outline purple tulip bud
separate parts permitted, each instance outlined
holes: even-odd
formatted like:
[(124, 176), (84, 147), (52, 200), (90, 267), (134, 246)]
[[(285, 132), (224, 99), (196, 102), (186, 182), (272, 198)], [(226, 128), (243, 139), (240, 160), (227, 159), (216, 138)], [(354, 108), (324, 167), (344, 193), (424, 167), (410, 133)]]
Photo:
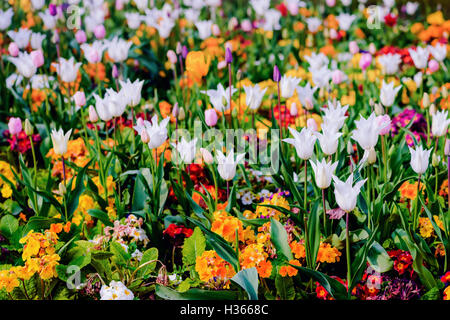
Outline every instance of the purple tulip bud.
[(117, 66), (114, 64), (112, 68), (112, 77), (115, 79), (119, 77), (119, 72)]
[(182, 56), (184, 60), (187, 56), (188, 54), (188, 52), (189, 52), (187, 47), (185, 46), (183, 46), (182, 49)]
[(232, 53), (229, 47), (227, 47), (225, 53), (225, 59), (228, 65), (229, 64), (232, 62), (233, 58)]
[(281, 75), (278, 67), (276, 66), (278, 65), (275, 65), (273, 71), (273, 79), (275, 82), (279, 82), (281, 79)]
[(176, 102), (173, 107), (172, 112), (172, 116), (176, 118), (178, 117), (179, 113), (179, 111), (178, 102)]
[(444, 152), (446, 156), (450, 157), (450, 139), (446, 139), (445, 147)]
[(49, 11), (51, 16), (56, 16), (57, 12), (57, 6), (54, 4), (50, 4), (49, 7)]
[(68, 8), (70, 5), (67, 3), (63, 3), (61, 6), (62, 11), (65, 12), (66, 12)]

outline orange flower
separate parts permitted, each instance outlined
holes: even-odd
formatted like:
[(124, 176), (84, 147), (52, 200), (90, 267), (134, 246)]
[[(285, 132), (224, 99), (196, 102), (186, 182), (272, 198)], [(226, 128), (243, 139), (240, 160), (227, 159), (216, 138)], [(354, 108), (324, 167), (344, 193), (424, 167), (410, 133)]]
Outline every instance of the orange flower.
[[(401, 196), (401, 197), (413, 200), (416, 198), (417, 194), (417, 192), (418, 182), (412, 183), (412, 184), (407, 181), (405, 181), (401, 186), (399, 189)], [(423, 191), (424, 187), (422, 183), (421, 186), (421, 191)]]
[(211, 58), (208, 55), (205, 59), (205, 54), (201, 51), (192, 51), (187, 54), (186, 60), (186, 70), (189, 78), (193, 79), (197, 83), (201, 82), (202, 77), (206, 76), (208, 72)]
[(337, 248), (333, 247), (328, 243), (321, 243), (319, 249), (317, 257), (317, 262), (319, 262), (324, 263), (322, 262), (333, 263), (338, 262), (340, 259), (341, 253)]
[[(299, 271), (295, 268), (289, 265), (290, 266), (284, 266), (280, 267), (279, 272), (279, 274), (283, 277), (290, 276), (288, 277), (296, 276), (298, 272)], [(290, 260), (289, 263), (293, 265), (300, 266), (301, 266), (301, 263), (297, 260)]]
[(296, 241), (292, 241), (290, 244), (291, 250), (294, 255), (296, 259), (305, 258), (306, 256), (306, 254), (304, 245)]

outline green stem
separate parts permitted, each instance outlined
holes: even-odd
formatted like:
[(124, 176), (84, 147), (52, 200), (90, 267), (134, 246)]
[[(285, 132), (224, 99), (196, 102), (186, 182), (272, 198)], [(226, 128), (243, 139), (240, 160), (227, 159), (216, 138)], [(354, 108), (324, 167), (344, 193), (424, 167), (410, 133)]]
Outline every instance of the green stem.
[(349, 214), (350, 213), (346, 212), (346, 250), (347, 270), (347, 283), (348, 289), (350, 286), (351, 279), (351, 275), (350, 250), (349, 230)]
[[(34, 171), (33, 184), (37, 191), (37, 165), (36, 158), (33, 141), (32, 139), (32, 135), (29, 136), (29, 137), (32, 153), (34, 167)], [(37, 195), (38, 194), (34, 193), (35, 202), (37, 205)], [(37, 211), (37, 208), (36, 209)]]

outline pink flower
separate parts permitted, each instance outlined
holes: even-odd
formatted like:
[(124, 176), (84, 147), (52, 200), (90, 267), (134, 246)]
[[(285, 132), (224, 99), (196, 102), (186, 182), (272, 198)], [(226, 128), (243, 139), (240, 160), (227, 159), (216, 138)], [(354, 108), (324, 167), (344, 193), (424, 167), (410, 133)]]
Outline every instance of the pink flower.
[(370, 65), (372, 61), (372, 57), (371, 54), (366, 53), (361, 56), (359, 63), (359, 65), (362, 70), (366, 70)]
[(11, 135), (15, 135), (19, 134), (22, 130), (22, 122), (20, 118), (17, 118), (11, 117), (8, 123), (8, 128), (10, 132)]
[(336, 0), (326, 0), (326, 3), (328, 7), (334, 7), (336, 3)]
[(85, 43), (87, 40), (86, 33), (82, 30), (78, 30), (75, 35), (75, 38), (78, 43), (81, 44)]
[(344, 76), (343, 72), (337, 69), (338, 70), (333, 71), (332, 76), (332, 82), (337, 85), (338, 85), (343, 81), (344, 77)]
[(11, 56), (14, 57), (18, 56), (19, 52), (19, 50), (18, 46), (15, 42), (11, 42), (8, 47), (8, 51)]
[(384, 114), (386, 115), (381, 115), (376, 118), (378, 126), (380, 127), (380, 135), (385, 135), (389, 133), (391, 128), (391, 120), (389, 116), (390, 115)]
[(327, 211), (326, 213), (328, 214), (330, 219), (340, 219), (345, 215), (345, 211), (339, 208), (335, 208), (337, 209), (332, 209)]
[(307, 127), (313, 131), (315, 132), (318, 131), (318, 127), (316, 122), (315, 119), (311, 118), (310, 117), (307, 121)]
[(76, 106), (80, 107), (85, 105), (86, 103), (86, 99), (85, 95), (83, 91), (77, 91), (74, 95), (73, 97), (75, 102)]
[(431, 59), (428, 64), (428, 68), (430, 69), (431, 73), (433, 73), (437, 71), (438, 69), (439, 71), (439, 64), (435, 59)]
[(103, 39), (105, 37), (106, 33), (105, 27), (102, 25), (97, 25), (94, 30), (94, 34), (97, 39)]
[(244, 32), (248, 32), (252, 31), (253, 27), (251, 21), (247, 19), (246, 19), (241, 22), (241, 27)]
[(88, 111), (89, 109), (89, 121), (93, 123), (97, 122), (98, 121), (98, 117), (97, 113), (95, 109), (92, 105), (90, 105)]
[(349, 44), (349, 49), (350, 53), (352, 53), (354, 55), (359, 52), (359, 48), (357, 43), (355, 42), (357, 41), (351, 41)]
[(177, 62), (177, 57), (176, 53), (172, 50), (168, 50), (167, 53), (167, 57), (169, 61), (173, 64), (176, 64)]
[(216, 111), (213, 109), (207, 109), (209, 110), (205, 110), (205, 120), (207, 125), (210, 126), (214, 126), (217, 124), (218, 118)]
[(44, 56), (42, 51), (40, 50), (35, 50), (30, 53), (30, 56), (32, 60), (34, 65), (38, 68), (42, 66), (44, 63)]

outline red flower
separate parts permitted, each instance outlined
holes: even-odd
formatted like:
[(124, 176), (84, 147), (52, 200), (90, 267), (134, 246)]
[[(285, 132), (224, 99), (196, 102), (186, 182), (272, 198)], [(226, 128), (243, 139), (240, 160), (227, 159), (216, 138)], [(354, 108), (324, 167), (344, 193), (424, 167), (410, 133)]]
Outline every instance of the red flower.
[(397, 22), (397, 16), (396, 16), (391, 13), (390, 13), (384, 17), (384, 20), (386, 24), (387, 25), (391, 27), (395, 26)]
[(276, 6), (276, 9), (279, 10), (283, 17), (287, 16), (287, 8), (285, 4), (283, 3), (280, 4)]

